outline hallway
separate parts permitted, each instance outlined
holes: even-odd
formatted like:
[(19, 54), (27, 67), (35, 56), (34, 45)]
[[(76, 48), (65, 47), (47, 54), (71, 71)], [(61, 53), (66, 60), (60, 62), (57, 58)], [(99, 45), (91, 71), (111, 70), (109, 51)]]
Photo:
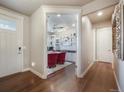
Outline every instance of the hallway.
[(67, 92), (76, 92), (87, 91), (98, 92), (96, 91), (103, 92), (108, 92), (112, 91), (117, 90), (117, 87), (113, 72), (111, 64), (107, 63), (100, 62), (96, 62), (91, 68), (88, 72), (84, 77), (84, 78), (79, 79), (75, 77), (74, 65), (71, 65), (49, 76), (50, 77), (46, 80), (43, 80), (38, 77), (34, 74), (30, 72), (31, 71), (15, 74), (7, 77), (1, 78), (0, 79), (0, 91), (37, 91), (54, 92), (64, 91)]
[(99, 91), (97, 92), (101, 91), (104, 92), (109, 91), (107, 92), (117, 90), (116, 82), (114, 76), (112, 68), (112, 65), (110, 63), (98, 62), (93, 65), (93, 66), (85, 76), (84, 79), (85, 77), (87, 82), (86, 84), (83, 91), (91, 91), (89, 92), (94, 91)]

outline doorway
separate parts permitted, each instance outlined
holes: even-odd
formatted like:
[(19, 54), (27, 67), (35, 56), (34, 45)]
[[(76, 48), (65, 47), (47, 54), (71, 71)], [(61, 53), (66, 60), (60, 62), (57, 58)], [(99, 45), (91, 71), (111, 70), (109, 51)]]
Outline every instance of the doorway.
[(75, 65), (76, 68), (77, 54), (77, 15), (73, 14), (59, 13), (48, 13), (47, 16), (47, 54), (48, 52), (47, 56), (48, 60), (47, 58), (47, 73), (48, 71), (47, 75), (49, 75), (59, 70), (61, 70), (61, 69), (71, 65)]
[(101, 28), (96, 30), (96, 59), (97, 61), (110, 62), (112, 63), (113, 59), (112, 48), (112, 28), (110, 27), (104, 27), (106, 28)]
[(2, 77), (12, 74), (17, 73), (22, 71), (23, 65), (22, 61), (23, 59), (23, 55), (22, 44), (19, 42), (21, 42), (20, 38), (22, 37), (21, 30), (19, 28), (21, 27), (20, 20), (13, 17), (7, 15), (7, 14), (5, 15), (1, 13), (0, 14), (0, 77)]
[(87, 15), (89, 18), (92, 24), (93, 29), (94, 43), (94, 60), (98, 62), (102, 62), (111, 63), (113, 62), (112, 44), (112, 26), (111, 22), (112, 18), (112, 14), (114, 13), (115, 5), (109, 7), (95, 12)]

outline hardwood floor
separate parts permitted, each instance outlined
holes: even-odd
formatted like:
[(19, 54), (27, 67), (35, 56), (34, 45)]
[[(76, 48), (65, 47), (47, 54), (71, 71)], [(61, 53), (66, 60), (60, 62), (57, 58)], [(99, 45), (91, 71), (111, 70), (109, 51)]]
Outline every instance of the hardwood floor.
[(43, 80), (39, 78), (39, 77), (32, 73), (30, 71), (16, 74), (2, 78), (0, 78), (0, 91), (20, 91), (20, 92), (22, 91), (26, 92), (31, 91), (43, 92), (41, 91), (48, 92), (79, 92), (83, 91), (94, 92), (100, 91), (98, 92), (107, 92), (115, 90), (117, 90), (117, 86), (115, 80), (112, 69), (111, 64), (104, 63), (100, 62), (96, 62), (92, 67), (84, 77), (85, 78), (76, 78), (74, 69), (74, 65), (71, 65), (49, 76), (50, 77), (46, 80)]

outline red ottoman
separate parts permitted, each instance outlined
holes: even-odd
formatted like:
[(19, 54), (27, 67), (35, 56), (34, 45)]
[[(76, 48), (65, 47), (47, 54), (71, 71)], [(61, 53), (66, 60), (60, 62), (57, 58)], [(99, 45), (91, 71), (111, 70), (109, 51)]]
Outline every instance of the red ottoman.
[(49, 68), (56, 67), (57, 60), (58, 58), (58, 54), (54, 53), (50, 54), (48, 54), (48, 66)]
[(65, 60), (66, 53), (64, 51), (63, 53), (59, 53), (58, 55), (57, 64), (64, 64)]

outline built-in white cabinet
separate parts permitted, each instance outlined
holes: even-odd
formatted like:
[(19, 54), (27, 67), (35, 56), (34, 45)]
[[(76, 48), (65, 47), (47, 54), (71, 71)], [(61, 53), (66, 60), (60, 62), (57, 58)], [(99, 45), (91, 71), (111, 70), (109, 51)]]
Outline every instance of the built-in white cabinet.
[(76, 61), (76, 53), (66, 52), (66, 56), (65, 61), (71, 62), (75, 63)]

